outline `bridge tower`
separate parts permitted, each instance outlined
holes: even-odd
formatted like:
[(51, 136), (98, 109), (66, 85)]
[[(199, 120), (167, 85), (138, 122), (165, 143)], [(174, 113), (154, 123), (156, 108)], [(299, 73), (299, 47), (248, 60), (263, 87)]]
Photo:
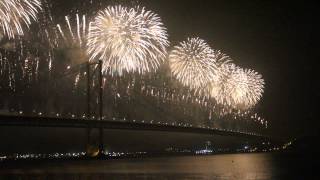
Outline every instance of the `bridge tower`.
[[(97, 96), (98, 102), (98, 118), (102, 123), (103, 119), (103, 81), (102, 64), (102, 60), (97, 61), (99, 62), (88, 62), (87, 65), (87, 71), (86, 69), (87, 75), (87, 116), (88, 120), (92, 119), (92, 115), (93, 109), (91, 105), (92, 103), (92, 92), (98, 92)], [(103, 154), (104, 150), (103, 137), (103, 129), (101, 125), (98, 129), (91, 128), (89, 124), (87, 131), (87, 153), (91, 156), (97, 156), (101, 157), (105, 154)], [(98, 77), (98, 84), (97, 89), (92, 89), (95, 87), (92, 87), (92, 82), (94, 81), (95, 77)], [(94, 70), (92, 72), (92, 66), (94, 66)], [(97, 132), (98, 130), (98, 134), (97, 136)]]

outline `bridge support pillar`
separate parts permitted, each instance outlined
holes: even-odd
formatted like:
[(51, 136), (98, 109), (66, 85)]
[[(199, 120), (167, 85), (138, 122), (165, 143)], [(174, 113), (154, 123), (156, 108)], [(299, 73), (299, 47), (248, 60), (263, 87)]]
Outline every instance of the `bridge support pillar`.
[[(91, 109), (91, 78), (94, 77), (95, 72), (92, 72), (92, 75), (90, 69), (91, 69), (91, 65), (98, 65), (98, 96), (99, 120), (102, 121), (103, 119), (103, 77), (102, 66), (103, 62), (99, 59), (98, 63), (92, 63), (88, 62), (87, 67), (87, 113), (88, 119), (90, 119), (92, 114)], [(89, 127), (88, 128), (88, 145), (90, 146), (94, 146), (98, 148), (98, 156), (102, 157), (104, 156), (104, 152), (103, 133), (102, 123), (101, 123), (99, 128), (97, 129), (93, 129)], [(94, 136), (92, 137), (91, 135), (94, 130), (98, 130), (98, 137)]]

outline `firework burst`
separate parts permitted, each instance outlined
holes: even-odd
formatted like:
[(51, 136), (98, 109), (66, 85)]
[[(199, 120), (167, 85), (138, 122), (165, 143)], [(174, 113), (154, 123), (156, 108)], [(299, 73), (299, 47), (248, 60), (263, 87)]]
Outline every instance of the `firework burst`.
[(233, 64), (230, 64), (221, 68), (223, 73), (222, 73), (218, 80), (210, 82), (208, 86), (205, 91), (207, 95), (214, 98), (218, 103), (237, 109), (248, 109), (252, 107), (258, 103), (261, 98), (264, 91), (264, 81), (261, 75), (254, 71), (249, 69), (243, 69), (238, 67)]
[(199, 38), (189, 38), (187, 41), (181, 42), (179, 46), (175, 46), (171, 52), (169, 56), (169, 62), (170, 68), (174, 76), (184, 85), (189, 87), (193, 89), (201, 88), (211, 81), (216, 79), (220, 73), (220, 67), (230, 61), (230, 57), (226, 56), (219, 51), (214, 50), (203, 40)]
[(36, 16), (38, 12), (41, 8), (41, 2), (38, 0), (1, 0), (0, 5), (0, 34), (2, 33), (3, 34), (9, 38), (13, 38), (17, 35), (24, 35), (23, 29), (23, 25), (27, 26), (28, 28), (32, 21), (33, 20), (37, 20)]
[(98, 59), (103, 60), (103, 70), (105, 73), (122, 75), (124, 71), (127, 72), (137, 72), (141, 73), (150, 72), (156, 70), (164, 60), (166, 56), (166, 49), (169, 45), (167, 32), (159, 16), (152, 12), (139, 7), (135, 8), (128, 8), (120, 6), (109, 6), (104, 10), (99, 12), (94, 21), (90, 24), (87, 44), (91, 62), (92, 61)]

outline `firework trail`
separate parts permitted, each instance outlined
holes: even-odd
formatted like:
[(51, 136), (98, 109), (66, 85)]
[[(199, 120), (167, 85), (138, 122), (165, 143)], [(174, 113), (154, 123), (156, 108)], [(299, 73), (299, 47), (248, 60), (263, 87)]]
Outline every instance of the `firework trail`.
[(65, 23), (64, 25), (60, 24), (57, 24), (57, 28), (60, 35), (63, 38), (64, 42), (65, 45), (70, 47), (73, 46), (77, 46), (80, 48), (85, 48), (86, 46), (86, 42), (88, 31), (88, 26), (87, 22), (86, 17), (85, 15), (79, 16), (81, 15), (77, 14), (75, 16), (75, 22), (72, 21), (69, 16), (65, 16)]
[[(69, 16), (65, 16), (65, 21), (62, 23), (56, 25), (56, 29), (58, 34), (57, 50), (64, 54), (65, 54), (65, 62), (67, 62), (67, 69), (76, 64), (81, 64), (87, 62), (89, 58), (87, 54), (86, 47), (88, 32), (89, 27), (86, 15), (75, 14), (75, 15), (71, 17)], [(74, 82), (74, 87), (77, 87), (78, 84), (83, 75), (80, 71), (75, 77)]]
[(24, 24), (27, 28), (31, 24), (32, 20), (37, 20), (37, 14), (40, 9), (41, 11), (41, 2), (38, 0), (1, 0), (0, 5), (0, 35), (1, 33), (6, 36), (10, 39), (15, 37), (17, 35), (24, 35), (23, 26)]
[[(40, 76), (40, 72), (47, 68), (42, 67), (49, 61), (51, 67), (52, 58), (52, 54), (50, 51), (50, 46), (46, 45), (49, 40), (48, 31), (51, 27), (48, 23), (52, 17), (50, 16), (50, 12), (47, 7), (48, 4), (46, 0), (38, 1), (29, 1), (26, 0), (22, 1), (14, 1), (9, 5), (14, 5), (14, 3), (22, 3), (15, 8), (18, 8), (25, 5), (26, 10), (20, 10), (21, 15), (27, 11), (27, 5), (24, 3), (29, 3), (31, 9), (34, 4), (34, 15), (30, 16), (30, 20), (35, 19), (39, 22), (30, 28), (30, 32), (38, 32), (36, 33), (32, 33), (26, 38), (19, 36), (12, 36), (16, 38), (10, 39), (5, 38), (0, 41), (0, 66), (3, 85), (7, 86), (13, 93), (16, 89), (16, 87), (22, 88), (23, 87), (27, 89), (35, 84), (39, 80)], [(10, 1), (1, 1), (0, 6)], [(3, 22), (1, 18), (0, 24)], [(0, 35), (2, 32), (0, 28)], [(12, 35), (18, 35), (17, 33)], [(7, 80), (9, 83), (5, 83)], [(23, 26), (23, 21), (21, 21)], [(22, 19), (23, 17), (19, 17)]]
[(71, 63), (71, 65), (85, 63), (83, 62), (88, 62), (89, 57), (88, 57), (86, 49), (86, 46), (88, 34), (88, 28), (89, 30), (87, 19), (85, 15), (80, 16), (79, 14), (76, 14), (74, 19), (69, 17), (70, 16), (65, 16), (65, 22), (61, 24), (57, 24), (56, 27), (58, 33), (58, 37), (57, 50), (64, 53), (65, 54), (67, 59), (65, 60), (67, 63)]
[(211, 81), (216, 79), (220, 73), (220, 67), (224, 64), (229, 62), (229, 58), (218, 51), (213, 50), (205, 41), (199, 38), (190, 38), (186, 41), (181, 42), (179, 46), (175, 46), (171, 52), (169, 56), (169, 64), (173, 75), (184, 85), (189, 87), (193, 89), (202, 88)]
[(95, 19), (91, 24), (89, 28), (88, 43), (87, 43), (91, 61), (99, 59), (103, 60), (103, 69), (104, 73), (121, 75), (125, 72), (137, 72), (141, 74), (148, 72), (151, 72), (159, 68), (160, 65), (166, 57), (166, 49), (169, 45), (167, 32), (159, 16), (151, 11), (148, 11), (143, 8), (138, 7), (134, 8), (129, 8), (121, 6), (109, 6), (104, 10), (99, 12)]

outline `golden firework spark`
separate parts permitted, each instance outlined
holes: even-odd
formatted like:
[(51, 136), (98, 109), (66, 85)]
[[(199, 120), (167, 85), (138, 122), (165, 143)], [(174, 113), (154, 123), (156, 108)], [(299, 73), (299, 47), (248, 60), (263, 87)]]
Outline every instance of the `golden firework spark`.
[(87, 47), (92, 61), (99, 59), (103, 60), (103, 70), (105, 73), (122, 75), (124, 71), (127, 72), (137, 72), (141, 73), (150, 72), (156, 70), (164, 60), (166, 57), (167, 53), (166, 49), (169, 45), (167, 32), (159, 16), (151, 11), (148, 11), (143, 8), (138, 7), (134, 8), (129, 8), (121, 6), (109, 6), (104, 10), (99, 12), (94, 21), (90, 24)]
[(24, 25), (28, 28), (32, 21), (33, 20), (37, 20), (37, 14), (38, 12), (41, 8), (41, 2), (38, 0), (1, 0), (0, 3), (0, 34), (2, 33), (3, 34), (9, 38), (13, 38), (17, 35), (24, 35), (23, 26)]
[(240, 68), (233, 64), (229, 64), (223, 68), (223, 72), (219, 79), (214, 81), (210, 82), (205, 90), (207, 95), (214, 98), (218, 103), (237, 109), (247, 109), (252, 107), (258, 103), (262, 96), (264, 91), (264, 81), (261, 75), (254, 71), (249, 69), (244, 69)]
[(182, 84), (189, 87), (193, 89), (202, 88), (210, 82), (218, 78), (220, 73), (220, 68), (223, 64), (228, 63), (230, 59), (219, 51), (214, 50), (203, 40), (199, 38), (188, 38), (188, 40), (181, 42), (179, 46), (175, 46), (171, 52), (169, 56), (169, 62), (172, 73)]

